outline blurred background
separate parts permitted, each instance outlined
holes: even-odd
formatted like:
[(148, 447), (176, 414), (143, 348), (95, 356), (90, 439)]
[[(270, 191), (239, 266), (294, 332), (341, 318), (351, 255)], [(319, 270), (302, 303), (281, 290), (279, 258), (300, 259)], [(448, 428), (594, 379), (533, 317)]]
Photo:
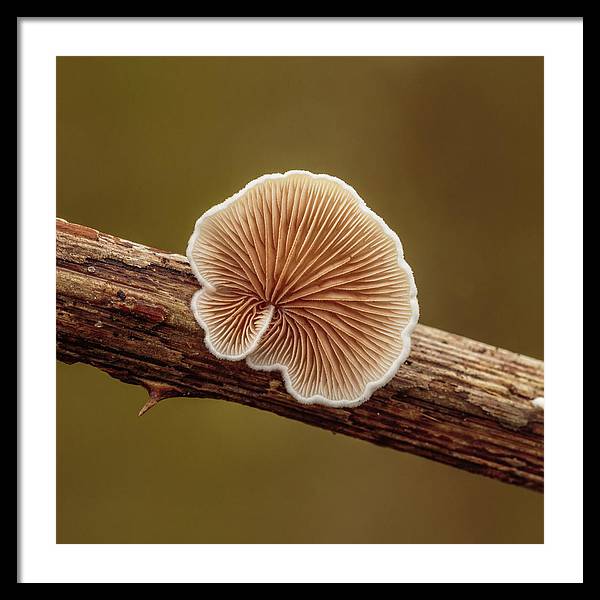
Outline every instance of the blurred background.
[[(543, 359), (543, 59), (538, 57), (202, 58), (63, 57), (57, 59), (57, 216), (181, 255), (198, 216), (260, 175), (296, 168), (327, 173), (347, 181), (401, 238), (419, 290), (420, 322)], [(235, 404), (211, 399), (169, 399), (139, 420), (136, 413), (146, 400), (145, 390), (124, 384), (89, 366), (57, 364), (57, 542), (65, 543), (543, 543), (543, 496), (426, 460), (340, 436)]]

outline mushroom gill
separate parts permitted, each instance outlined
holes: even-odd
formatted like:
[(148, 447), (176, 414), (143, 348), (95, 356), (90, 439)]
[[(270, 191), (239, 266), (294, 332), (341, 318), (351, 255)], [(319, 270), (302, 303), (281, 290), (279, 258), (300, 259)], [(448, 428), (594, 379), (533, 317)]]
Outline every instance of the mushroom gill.
[(410, 268), (404, 260), (400, 241), (378, 216), (368, 209), (353, 188), (336, 178), (299, 171), (261, 177), (224, 202), (210, 209), (198, 220), (186, 254), (202, 287), (192, 298), (192, 311), (205, 332), (205, 344), (216, 357), (232, 360), (245, 358), (250, 368), (281, 371), (289, 393), (300, 402), (350, 407), (365, 402), (373, 391), (389, 381), (410, 352), (410, 335), (418, 318), (416, 289)]

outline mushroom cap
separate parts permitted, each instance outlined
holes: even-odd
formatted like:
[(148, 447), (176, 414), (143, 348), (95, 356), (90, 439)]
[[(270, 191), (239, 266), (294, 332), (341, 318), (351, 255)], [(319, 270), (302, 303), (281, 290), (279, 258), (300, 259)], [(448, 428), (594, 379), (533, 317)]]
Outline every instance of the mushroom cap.
[(367, 400), (373, 391), (387, 383), (410, 354), (410, 336), (418, 319), (417, 291), (411, 269), (405, 261), (400, 240), (378, 215), (372, 212), (352, 187), (335, 177), (303, 171), (289, 171), (283, 174), (265, 175), (253, 181), (236, 194), (200, 216), (187, 247), (187, 257), (202, 288), (193, 295), (191, 307), (197, 321), (205, 331), (205, 344), (216, 357), (229, 360), (245, 359), (251, 369), (281, 371), (288, 392), (301, 403), (342, 407), (355, 406)]

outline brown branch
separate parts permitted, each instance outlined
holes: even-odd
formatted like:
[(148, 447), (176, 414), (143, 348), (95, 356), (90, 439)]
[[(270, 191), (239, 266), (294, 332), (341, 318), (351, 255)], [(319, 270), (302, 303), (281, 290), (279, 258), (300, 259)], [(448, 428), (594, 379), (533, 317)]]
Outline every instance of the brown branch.
[(543, 410), (531, 401), (543, 395), (543, 362), (422, 325), (415, 330), (412, 353), (395, 378), (359, 408), (345, 409), (300, 405), (287, 394), (278, 374), (254, 371), (241, 362), (222, 362), (209, 353), (203, 343), (203, 335), (188, 307), (192, 294), (199, 287), (184, 257), (166, 253), (108, 235), (57, 219), (57, 358), (68, 363), (81, 362), (96, 366), (121, 381), (144, 386), (151, 396), (140, 415), (163, 399), (178, 396), (215, 397), (258, 408), (393, 449), (405, 451), (514, 484), (541, 491), (543, 487)]

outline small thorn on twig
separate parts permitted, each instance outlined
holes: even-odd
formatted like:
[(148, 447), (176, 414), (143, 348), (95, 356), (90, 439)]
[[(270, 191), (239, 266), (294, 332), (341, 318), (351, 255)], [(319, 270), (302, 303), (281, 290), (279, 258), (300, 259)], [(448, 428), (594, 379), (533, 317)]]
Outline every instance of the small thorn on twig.
[(138, 413), (138, 417), (140, 417), (153, 407), (158, 404), (159, 400), (154, 397), (150, 396), (150, 397), (139, 412)]
[(139, 381), (148, 392), (149, 397), (147, 401), (138, 413), (139, 418), (155, 406), (162, 400), (170, 397), (174, 397), (180, 395), (180, 391), (171, 386), (146, 380)]

